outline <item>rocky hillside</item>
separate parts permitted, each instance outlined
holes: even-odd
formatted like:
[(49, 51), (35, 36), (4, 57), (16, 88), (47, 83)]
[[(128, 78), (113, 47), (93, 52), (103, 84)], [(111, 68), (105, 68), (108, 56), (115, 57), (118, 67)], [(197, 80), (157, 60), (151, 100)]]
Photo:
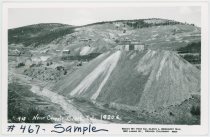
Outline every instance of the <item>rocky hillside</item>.
[[(120, 20), (94, 23), (82, 26), (73, 26), (62, 24), (37, 24), (8, 30), (9, 34), (8, 38), (9, 42), (8, 56), (10, 69), (9, 74), (9, 81), (15, 75), (19, 74), (23, 77), (27, 77), (30, 84), (33, 85), (38, 83), (46, 88), (63, 96), (79, 109), (80, 113), (91, 115), (96, 114), (99, 119), (101, 113), (109, 112), (112, 114), (119, 113), (123, 116), (123, 120), (116, 122), (137, 123), (157, 123), (200, 124), (200, 74), (201, 52), (201, 28), (197, 27), (192, 24), (183, 23), (171, 20), (152, 18), (154, 19)], [(66, 107), (69, 113), (71, 111)], [(47, 96), (49, 94), (43, 93)]]
[[(147, 48), (156, 50), (157, 49), (169, 50), (178, 51), (182, 48), (188, 46), (193, 43), (200, 43), (201, 39), (201, 29), (197, 27), (192, 24), (188, 24), (164, 19), (159, 19), (155, 18), (153, 19), (123, 20), (95, 23), (83, 26), (73, 26), (62, 24), (39, 24), (27, 26), (9, 30), (9, 55), (18, 55), (22, 54), (16, 51), (16, 48), (24, 52), (23, 54), (31, 54), (32, 51), (35, 54), (46, 53), (51, 54), (52, 58), (57, 56), (58, 52), (55, 51), (69, 50), (71, 52), (71, 56), (86, 55), (93, 53), (95, 54), (103, 53), (110, 50), (115, 48), (119, 45), (124, 41), (137, 42), (143, 45)], [(191, 54), (191, 51), (187, 51), (181, 54), (185, 59), (195, 64), (199, 67), (200, 61), (200, 53), (198, 52)], [(197, 48), (201, 48), (201, 44), (197, 44)], [(195, 58), (192, 60), (189, 58)]]
[[(69, 34), (61, 38), (55, 40), (51, 42), (57, 49), (69, 49), (73, 52), (75, 52), (83, 54), (82, 50), (83, 50), (84, 46), (89, 47), (86, 53), (99, 52), (103, 52), (113, 48), (120, 44), (120, 42), (124, 40), (128, 40), (141, 43), (145, 45), (149, 48), (154, 49), (176, 50), (179, 48), (186, 46), (190, 43), (200, 41), (200, 28), (196, 27), (192, 25), (178, 23), (166, 24), (161, 24), (143, 25), (140, 27), (134, 27), (128, 24), (135, 21), (126, 21), (120, 22), (108, 22), (75, 28), (75, 33)], [(99, 40), (101, 44), (97, 44)]]
[[(52, 44), (57, 45), (57, 48), (69, 48), (75, 51), (79, 46), (75, 48), (75, 44), (84, 46), (89, 44), (94, 50), (96, 44), (98, 40), (105, 41), (107, 46), (108, 45), (112, 44), (116, 45), (120, 40), (125, 39), (129, 39), (133, 41), (139, 41), (142, 43), (154, 48), (174, 49), (175, 48), (184, 46), (188, 43), (198, 41), (200, 40), (200, 28), (193, 25), (187, 24), (182, 23), (174, 21), (162, 19), (142, 19), (138, 20), (122, 20), (96, 23), (78, 27), (60, 24), (40, 24), (23, 27), (9, 30), (9, 44), (22, 44), (25, 46), (46, 46)], [(105, 47), (104, 43), (102, 46)]]
[[(19, 55), (15, 50), (21, 47), (20, 51), (28, 52), (32, 52), (35, 54), (39, 54), (44, 52), (48, 52), (50, 54), (54, 54), (53, 59), (59, 53), (55, 51), (69, 50), (71, 53), (71, 55), (87, 55), (93, 53), (103, 53), (115, 48), (119, 45), (124, 41), (137, 42), (143, 45), (150, 49), (158, 49), (178, 51), (182, 48), (194, 43), (199, 43), (201, 39), (201, 29), (197, 27), (192, 24), (188, 24), (164, 19), (158, 19), (154, 18), (154, 19), (123, 20), (96, 23), (83, 26), (73, 26), (61, 24), (39, 24), (27, 26), (9, 30), (9, 43), (10, 47), (9, 54), (14, 55), (14, 54)], [(189, 55), (197, 60), (194, 64), (200, 64), (199, 53), (191, 55), (191, 51), (187, 51), (187, 56)], [(185, 54), (181, 54), (189, 61), (191, 61)], [(197, 44), (197, 47), (200, 48), (201, 44)]]

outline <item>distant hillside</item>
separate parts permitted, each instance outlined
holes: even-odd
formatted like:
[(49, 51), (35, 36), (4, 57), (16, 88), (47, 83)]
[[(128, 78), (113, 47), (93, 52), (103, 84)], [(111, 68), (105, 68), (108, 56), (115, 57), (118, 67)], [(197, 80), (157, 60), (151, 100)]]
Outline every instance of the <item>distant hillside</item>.
[(27, 26), (19, 28), (13, 29), (8, 30), (9, 34), (8, 38), (9, 42), (9, 45), (16, 45), (20, 44), (26, 47), (43, 47), (43, 46), (51, 52), (55, 52), (53, 50), (70, 49), (72, 54), (80, 54), (101, 53), (108, 51), (115, 48), (119, 44), (118, 42), (126, 40), (136, 41), (144, 45), (151, 49), (176, 50), (180, 48), (184, 47), (191, 43), (195, 42), (199, 42), (201, 39), (201, 29), (193, 25), (165, 19), (151, 18), (153, 19), (122, 20), (99, 22), (90, 24), (82, 26), (73, 26), (61, 24), (39, 24)]
[(9, 44), (22, 44), (27, 47), (27, 46), (31, 45), (35, 47), (42, 44), (47, 44), (51, 42), (53, 40), (63, 36), (67, 34), (75, 32), (74, 31), (73, 26), (61, 24), (51, 23), (49, 24), (39, 24), (31, 25), (14, 29), (12, 29), (8, 30), (8, 38)]
[(168, 25), (183, 24), (185, 23), (178, 22), (173, 20), (162, 19), (158, 18), (151, 18), (149, 19), (140, 19), (126, 20), (122, 20), (110, 21), (106, 21), (94, 23), (88, 24), (83, 26), (83, 27), (95, 25), (100, 25), (108, 23), (112, 24), (113, 23), (122, 23), (131, 27), (135, 28), (139, 28), (150, 27), (155, 26)]

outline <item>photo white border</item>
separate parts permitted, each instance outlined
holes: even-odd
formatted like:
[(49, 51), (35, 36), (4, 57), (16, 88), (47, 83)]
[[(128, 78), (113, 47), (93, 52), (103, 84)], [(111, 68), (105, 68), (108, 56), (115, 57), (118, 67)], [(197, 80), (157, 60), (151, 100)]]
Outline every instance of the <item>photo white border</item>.
[[(209, 43), (208, 38), (209, 34), (208, 23), (208, 2), (205, 0), (195, 1), (197, 0), (189, 1), (187, 0), (183, 1), (177, 0), (179, 1), (171, 1), (161, 0), (153, 1), (149, 0), (148, 2), (144, 1), (131, 1), (131, 2), (123, 0), (125, 2), (120, 2), (116, 1), (112, 2), (87, 2), (81, 1), (79, 2), (74, 1), (68, 2), (57, 2), (59, 1), (53, 2), (17, 2), (15, 1), (3, 2), (2, 12), (2, 30), (1, 63), (2, 76), (1, 79), (1, 124), (1, 130), (3, 134), (10, 134), (6, 132), (7, 126), (8, 125), (7, 120), (7, 104), (8, 66), (8, 8), (60, 8), (83, 7), (131, 7), (129, 6), (136, 7), (154, 7), (159, 6), (163, 7), (174, 6), (201, 6), (201, 42), (202, 46), (201, 53), (202, 51), (201, 58), (201, 125), (161, 125), (127, 124), (92, 124), (100, 128), (104, 128), (109, 130), (109, 133), (104, 132), (94, 133), (93, 135), (138, 135), (172, 135), (185, 135), (189, 136), (208, 135), (209, 125), (209, 121), (208, 117), (209, 115), (208, 108), (209, 110), (208, 97), (208, 91), (209, 87), (208, 86), (209, 82), (208, 78), (209, 74), (209, 55), (208, 57), (209, 49)], [(181, 128), (182, 130), (176, 134), (160, 133), (149, 133), (145, 134), (135, 133), (123, 133), (121, 127), (136, 128)], [(39, 124), (44, 127), (52, 129), (52, 124)], [(72, 134), (64, 133), (61, 135), (75, 135), (77, 134)], [(42, 134), (51, 134), (53, 133), (46, 132)], [(11, 134), (20, 134), (15, 132)], [(77, 124), (69, 124), (72, 125), (79, 125)], [(79, 124), (82, 125), (89, 125), (87, 124)], [(62, 124), (65, 125), (70, 125), (68, 124)], [(19, 123), (15, 125), (20, 125)]]

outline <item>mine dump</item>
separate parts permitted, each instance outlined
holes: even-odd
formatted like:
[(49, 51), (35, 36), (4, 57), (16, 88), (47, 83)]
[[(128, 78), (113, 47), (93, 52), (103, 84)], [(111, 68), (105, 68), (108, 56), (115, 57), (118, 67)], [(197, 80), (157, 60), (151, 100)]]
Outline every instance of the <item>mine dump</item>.
[[(9, 65), (8, 80), (8, 123), (19, 123), (23, 122), (30, 123), (110, 123), (147, 124), (165, 124), (188, 125), (200, 125), (200, 118), (201, 66), (201, 28), (194, 25), (165, 19), (153, 19), (125, 20), (120, 20), (94, 23), (82, 26), (74, 26), (54, 23), (38, 24), (11, 29), (8, 30), (8, 61)], [(20, 116), (27, 119), (19, 119)], [(63, 116), (63, 120), (58, 118)], [(38, 116), (43, 118), (37, 119)]]

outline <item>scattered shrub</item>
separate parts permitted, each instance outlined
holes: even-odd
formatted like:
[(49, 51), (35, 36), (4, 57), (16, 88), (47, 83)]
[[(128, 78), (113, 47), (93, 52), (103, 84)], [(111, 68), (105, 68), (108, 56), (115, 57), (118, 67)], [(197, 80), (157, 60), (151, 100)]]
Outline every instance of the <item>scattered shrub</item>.
[(115, 41), (115, 43), (119, 43), (120, 42), (117, 38)]
[(67, 70), (65, 70), (64, 73), (65, 76), (67, 74)]
[(64, 70), (64, 67), (62, 66), (57, 66), (56, 69), (60, 71), (60, 70)]
[(169, 112), (170, 117), (171, 116), (173, 116), (175, 115), (171, 112)]
[(22, 63), (18, 63), (17, 68), (25, 66), (25, 63), (21, 62)]
[(80, 64), (77, 64), (77, 66), (82, 66), (82, 63), (78, 63)]
[(198, 105), (194, 106), (192, 106), (191, 109), (191, 111), (190, 111), (192, 115), (200, 116), (200, 106)]
[(104, 104), (103, 107), (108, 108), (109, 106), (109, 104)]
[(36, 64), (33, 64), (29, 66), (31, 67), (29, 68), (34, 67), (36, 66)]

